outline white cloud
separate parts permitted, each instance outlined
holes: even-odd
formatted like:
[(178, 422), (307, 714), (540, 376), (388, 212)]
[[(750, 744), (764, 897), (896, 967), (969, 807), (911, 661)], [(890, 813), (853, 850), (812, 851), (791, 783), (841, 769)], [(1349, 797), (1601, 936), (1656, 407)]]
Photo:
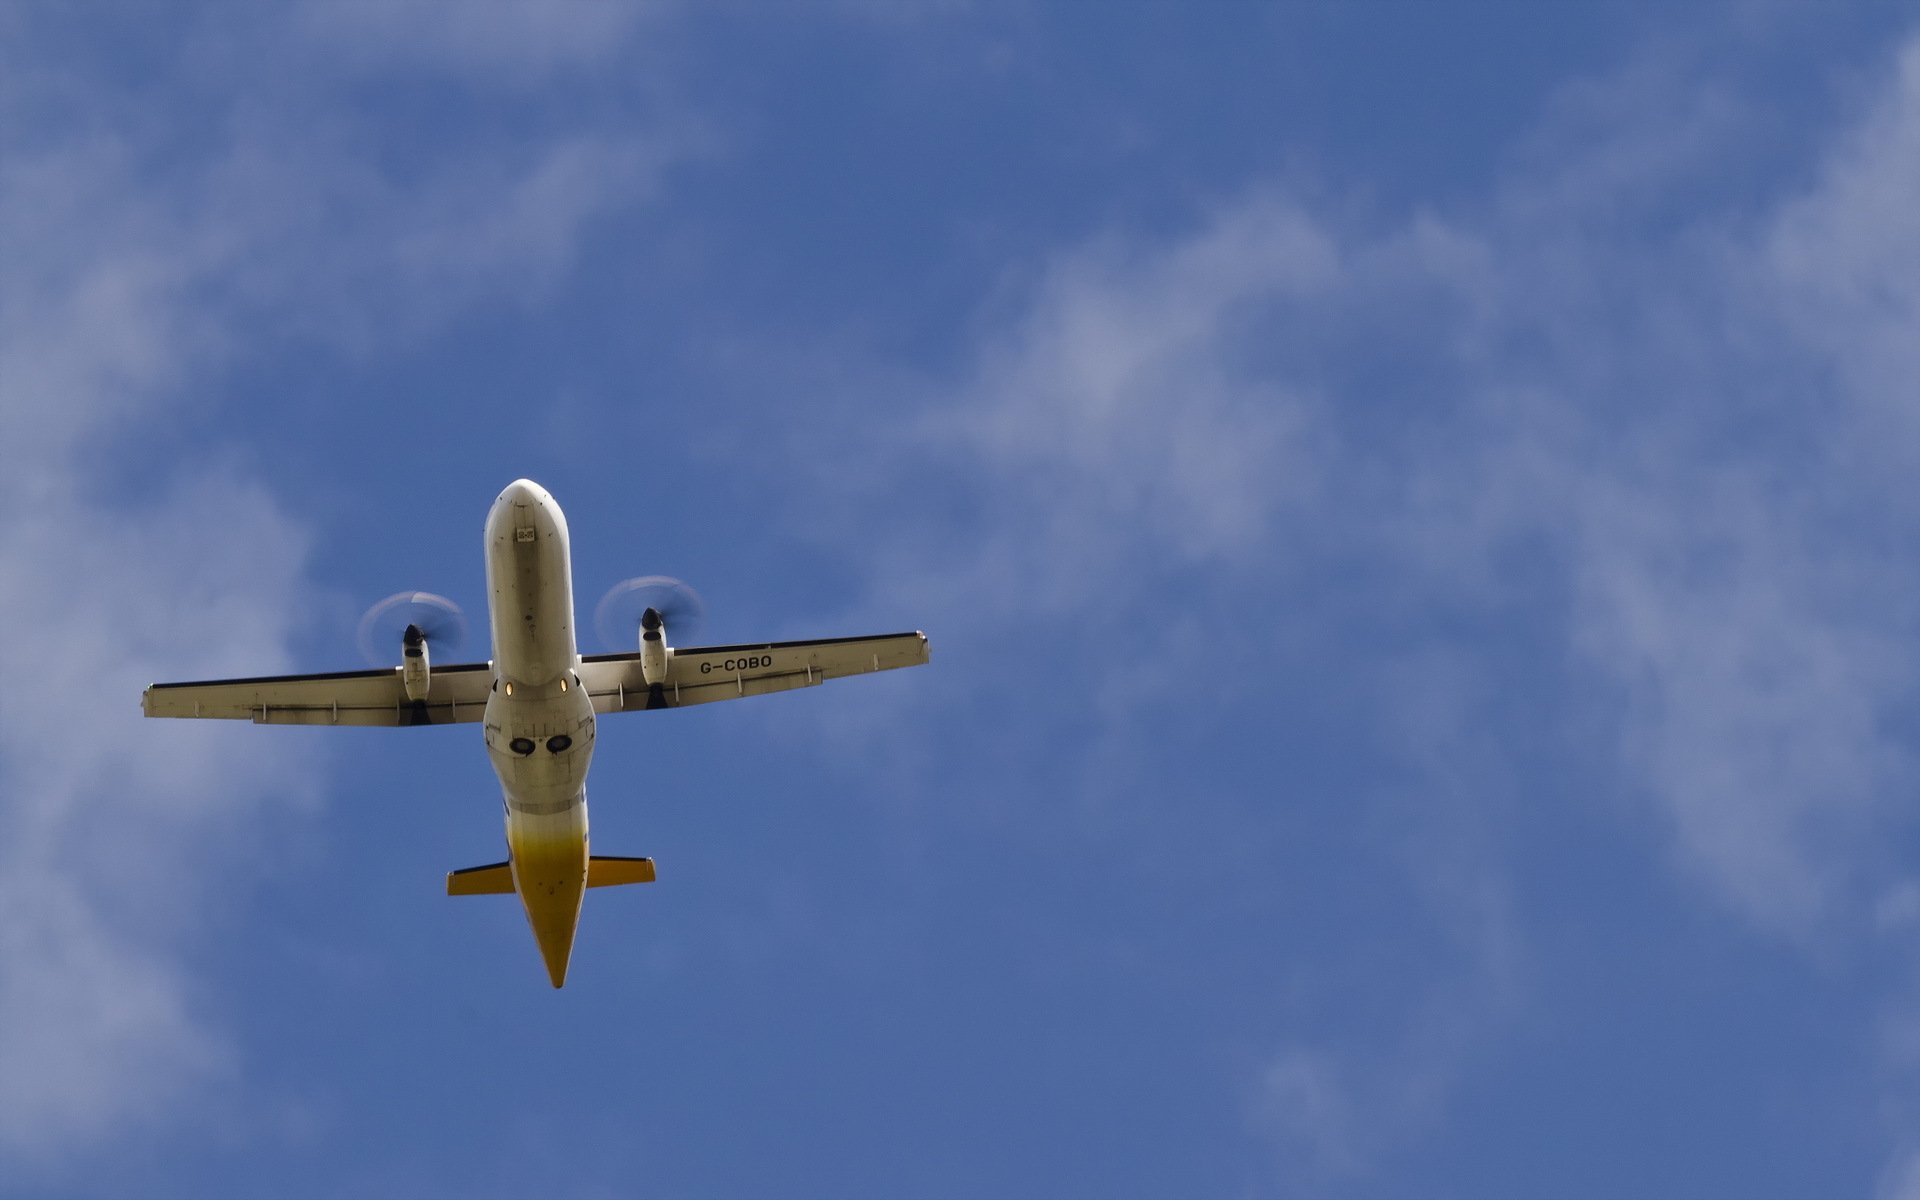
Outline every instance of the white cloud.
[(1145, 254), (1114, 239), (1051, 263), (1013, 331), (988, 346), (965, 398), (931, 436), (956, 439), (1006, 476), (1018, 477), (1018, 496), (1047, 495), (1047, 528), (1033, 547), (1038, 580), (1113, 571), (1116, 553), (1149, 542), (1183, 563), (1212, 561), (1242, 553), (1268, 535), (1271, 508), (1282, 499), (1312, 494), (1318, 471), (1298, 440), (1310, 417), (1305, 399), (1259, 380), (1234, 359), (1232, 344), (1259, 327), (1260, 314), (1337, 286), (1341, 267), (1332, 239), (1301, 211), (1284, 203), (1258, 201), (1221, 213), (1192, 237)]
[(1863, 598), (1890, 594), (1874, 565), (1791, 499), (1792, 490), (1738, 472), (1686, 467), (1676, 461), (1656, 479), (1587, 484), (1581, 497), (1578, 581), (1582, 617), (1576, 644), (1627, 701), (1627, 753), (1645, 774), (1682, 852), (1729, 904), (1775, 930), (1807, 938), (1835, 919), (1856, 924), (1869, 897), (1850, 893), (1855, 862), (1877, 817), (1875, 802), (1906, 775), (1902, 752), (1884, 724), (1888, 707), (1911, 686), (1897, 611), (1873, 612)]
[(1356, 1110), (1357, 1100), (1350, 1079), (1351, 1064), (1321, 1048), (1296, 1045), (1277, 1054), (1265, 1068), (1254, 1105), (1259, 1120), (1273, 1133), (1303, 1151), (1317, 1175), (1338, 1177), (1360, 1170), (1365, 1160), (1360, 1144), (1375, 1126), (1375, 1120)]
[[(1312, 588), (1324, 567), (1365, 561), (1375, 590), (1348, 603), (1391, 610), (1395, 635), (1444, 648), (1449, 610), (1554, 624), (1566, 657), (1548, 670), (1493, 658), (1463, 666), (1469, 677), (1532, 668), (1536, 690), (1567, 679), (1551, 720), (1565, 736), (1611, 738), (1625, 797), (1580, 793), (1658, 831), (1686, 875), (1728, 912), (1809, 951), (1870, 941), (1886, 894), (1905, 877), (1878, 849), (1908, 818), (1915, 769), (1897, 722), (1913, 691), (1916, 508), (1908, 482), (1920, 461), (1908, 403), (1919, 344), (1920, 43), (1870, 113), (1840, 136), (1810, 189), (1724, 212), (1692, 186), (1760, 139), (1737, 99), (1671, 65), (1573, 89), (1558, 105), (1539, 144), (1480, 206), (1367, 228), (1268, 186), (1171, 237), (1109, 237), (1055, 258), (1004, 312), (915, 449), (959, 478), (969, 517), (961, 537), (885, 555), (889, 603), (948, 630), (1055, 616), (1104, 649), (1132, 621), (1114, 685), (1139, 696), (1141, 674), (1161, 664), (1150, 623), (1165, 580), (1188, 573), (1187, 600), (1262, 595), (1271, 630), (1234, 630), (1244, 647), (1342, 637), (1341, 616)], [(1346, 1169), (1391, 1140), (1353, 1115), (1384, 1109), (1404, 1134), (1525, 987), (1520, 935), (1489, 915), (1483, 933), (1456, 941), (1460, 975), (1431, 985), (1460, 1011), (1452, 1025), (1403, 1009), (1392, 1062), (1350, 1041), (1287, 1037), (1263, 1073), (1262, 1121), (1319, 1166)], [(1473, 784), (1498, 784), (1495, 765), (1463, 782), (1418, 746), (1417, 716), (1385, 690), (1374, 697), (1381, 721), (1409, 739), (1408, 761), (1437, 785), (1433, 870), (1446, 877), (1498, 861), (1496, 846), (1444, 836), (1476, 827)], [(1391, 354), (1418, 390), (1386, 398), (1370, 394), (1370, 360)], [(1101, 709), (1125, 736), (1143, 736), (1138, 705)], [(1498, 750), (1497, 736), (1465, 725), (1454, 744)], [(1436, 898), (1440, 912), (1491, 911)]]
[[(1593, 192), (1678, 185), (1690, 162), (1681, 152), (1633, 152), (1637, 137), (1664, 144), (1733, 107), (1710, 87), (1699, 101), (1712, 118), (1589, 97), (1584, 102), (1640, 115), (1571, 163), (1533, 163), (1477, 215), (1412, 217), (1400, 229), (1356, 230), (1261, 194), (1158, 250), (1100, 248), (1049, 274), (1010, 339), (984, 354), (957, 421), (998, 513), (1040, 511), (1043, 534), (1013, 526), (1023, 573), (1085, 605), (1127, 589), (1128, 556), (1149, 553), (1286, 588), (1273, 560), (1342, 541), (1386, 563), (1395, 586), (1432, 604), (1511, 602), (1501, 558), (1528, 544), (1527, 570), (1559, 572), (1572, 605), (1566, 638), (1603, 696), (1623, 713), (1621, 757), (1643, 780), (1683, 858), (1728, 906), (1773, 931), (1803, 938), (1835, 919), (1860, 929), (1877, 893), (1854, 866), (1911, 767), (1885, 718), (1911, 688), (1905, 608), (1916, 574), (1884, 552), (1916, 515), (1896, 475), (1851, 476), (1834, 456), (1876, 436), (1878, 408), (1901, 403), (1908, 369), (1878, 371), (1838, 394), (1797, 388), (1799, 380), (1919, 344), (1908, 275), (1917, 206), (1892, 202), (1920, 127), (1913, 50), (1890, 97), (1846, 141), (1813, 193), (1782, 202), (1777, 219), (1712, 230), (1708, 214), (1593, 233)], [(1397, 429), (1368, 423), (1380, 403), (1346, 381), (1353, 360), (1374, 352), (1409, 353), (1432, 380), (1423, 403), (1396, 400)], [(1805, 271), (1815, 263), (1840, 312), (1808, 310)], [(1333, 315), (1368, 334), (1316, 349)], [(1907, 469), (1920, 449), (1878, 444)], [(1845, 241), (1829, 253), (1810, 230)], [(1571, 186), (1588, 204), (1558, 203)], [(1632, 71), (1618, 88), (1650, 86)], [(1894, 514), (1863, 528), (1860, 514)]]
[[(364, 154), (351, 119), (307, 120), (293, 107), (219, 100), (218, 80), (200, 77), (177, 93), (211, 99), (204, 141), (185, 145), (160, 138), (146, 93), (120, 89), (105, 67), (35, 55), (31, 20), (5, 54), (21, 71), (0, 71), (0, 111), (13, 115), (0, 150), (0, 466), (13, 496), (0, 566), (0, 852), (0, 1163), (57, 1175), (85, 1147), (135, 1128), (178, 1122), (209, 1089), (233, 1084), (242, 1065), (195, 981), (209, 912), (252, 885), (242, 853), (317, 799), (320, 743), (251, 728), (143, 721), (139, 689), (157, 679), (289, 669), (288, 642), (309, 608), (305, 529), (260, 481), (223, 463), (217, 448), (158, 471), (139, 497), (101, 468), (152, 431), (205, 418), (205, 396), (229, 364), (294, 337), (359, 350), (427, 329), (480, 299), (522, 295), (564, 272), (597, 216), (646, 196), (667, 150), (648, 133), (571, 128), (488, 152), (452, 146), (410, 162), (406, 179)], [(477, 70), (523, 54), (546, 64), (618, 52), (627, 10), (589, 4), (558, 26), (536, 23), (532, 9), (486, 6), (493, 23), (439, 11), (459, 57)], [(227, 31), (235, 72), (293, 54), (276, 20)], [(285, 12), (292, 24), (341, 22), (350, 15), (325, 5)], [(400, 8), (368, 5), (359, 17), (390, 24)]]
[(76, 1142), (89, 1142), (111, 1129), (150, 1124), (188, 1086), (210, 1082), (232, 1069), (228, 1051), (189, 1008), (187, 989), (172, 957), (110, 926), (89, 898), (86, 873), (98, 868), (97, 856), (84, 852), (60, 864), (36, 862), (17, 853), (8, 855), (0, 897), (9, 914), (0, 924), (0, 949), (10, 965), (0, 980), (0, 1009), (9, 1023), (0, 1037), (0, 1057), (9, 1067), (0, 1091), (0, 1152), (16, 1170), (54, 1168)]
[[(1638, 363), (1632, 374), (1660, 391), (1621, 406), (1632, 426), (1613, 430), (1596, 421), (1557, 471), (1555, 504), (1567, 514), (1580, 605), (1576, 644), (1627, 703), (1627, 754), (1641, 769), (1685, 856), (1730, 905), (1772, 929), (1798, 936), (1867, 927), (1887, 868), (1870, 850), (1902, 818), (1896, 798), (1916, 780), (1891, 714), (1911, 693), (1914, 626), (1905, 605), (1920, 577), (1889, 545), (1912, 538), (1917, 511), (1906, 486), (1920, 448), (1904, 415), (1920, 317), (1910, 264), (1920, 212), (1920, 45), (1913, 45), (1874, 109), (1841, 136), (1810, 191), (1787, 197), (1754, 224), (1729, 216), (1720, 234), (1651, 241), (1617, 272), (1655, 298), (1659, 329), (1631, 319), (1588, 329), (1594, 354)], [(1607, 265), (1590, 252), (1580, 260), (1605, 287)]]
[(1907, 1150), (1895, 1158), (1881, 1174), (1874, 1193), (1879, 1200), (1920, 1200), (1920, 1150)]
[(1871, 440), (1892, 436), (1894, 454), (1910, 459), (1919, 430), (1910, 385), (1920, 368), (1920, 203), (1920, 41), (1901, 50), (1893, 78), (1857, 128), (1851, 130), (1823, 165), (1816, 185), (1781, 209), (1764, 242), (1764, 265), (1774, 279), (1779, 304), (1796, 332), (1827, 353), (1837, 378), (1849, 384), (1850, 401), (1861, 409), (1852, 419), (1873, 418), (1865, 430)]
[(675, 154), (676, 141), (665, 135), (584, 131), (502, 143), (471, 154), (445, 150), (400, 176), (329, 138), (255, 136), (238, 145), (201, 180), (205, 208), (221, 230), (221, 284), (264, 309), (291, 335), (358, 351), (435, 329), (479, 295), (516, 304), (538, 304), (573, 264), (602, 217), (653, 194), (661, 167)]
[[(0, 941), (7, 963), (0, 1001), (0, 1156), (44, 1165), (128, 1122), (147, 1123), (181, 1092), (219, 1079), (232, 1062), (177, 955), (196, 932), (196, 905), (222, 903), (251, 882), (243, 871), (206, 872), (311, 801), (312, 744), (261, 741), (249, 730), (145, 727), (137, 706), (143, 684), (181, 674), (286, 667), (286, 642), (300, 615), (305, 536), (257, 486), (214, 472), (153, 497), (143, 511), (129, 512), (84, 499), (85, 459), (36, 442), (19, 442), (0, 456), (9, 479), (35, 481), (35, 499), (0, 546), (0, 608), (10, 615), (0, 642), (0, 675), (11, 682), (0, 702)], [(16, 358), (31, 351), (9, 343), (0, 353)]]
[[(1524, 1012), (1525, 988), (1510, 899), (1483, 846), (1464, 844), (1454, 816), (1429, 822), (1404, 850), (1408, 875), (1417, 882), (1425, 909), (1407, 920), (1446, 948), (1445, 965), (1430, 975), (1403, 967), (1388, 980), (1369, 970), (1335, 969), (1311, 992), (1326, 1012), (1287, 1011), (1286, 1020), (1295, 1032), (1260, 1066), (1248, 1105), (1251, 1122), (1277, 1149), (1279, 1173), (1290, 1185), (1316, 1191), (1365, 1183), (1396, 1150), (1445, 1122), (1448, 1098), (1475, 1056), (1500, 1040), (1504, 1024)], [(1461, 806), (1461, 798), (1421, 795), (1420, 805)], [(1315, 1033), (1329, 1023), (1339, 1032)], [(1437, 846), (1429, 836), (1456, 844)]]
[(460, 73), (508, 74), (515, 83), (534, 83), (558, 72), (588, 66), (632, 53), (632, 38), (648, 16), (670, 6), (653, 0), (475, 0), (337, 0), (300, 7), (293, 23), (301, 36), (358, 68), (377, 71), (434, 69)]

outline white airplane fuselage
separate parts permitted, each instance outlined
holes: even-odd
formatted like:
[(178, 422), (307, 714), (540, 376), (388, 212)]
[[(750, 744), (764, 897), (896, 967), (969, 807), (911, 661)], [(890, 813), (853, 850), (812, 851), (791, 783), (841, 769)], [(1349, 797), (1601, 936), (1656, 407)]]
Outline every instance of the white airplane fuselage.
[(587, 880), (589, 856), (585, 784), (595, 740), (596, 720), (591, 700), (577, 673), (580, 662), (575, 634), (568, 527), (563, 513), (547, 491), (523, 478), (508, 486), (495, 501), (485, 523), (486, 565), (493, 650), (493, 685), (487, 700), (484, 723), (486, 745), (503, 792), (511, 874), (555, 988), (564, 982)]
[[(401, 664), (369, 670), (152, 683), (141, 694), (146, 717), (241, 720), (276, 725), (419, 728), (478, 722), (502, 790), (508, 859), (447, 872), (448, 896), (518, 894), (554, 988), (565, 983), (585, 892), (590, 888), (654, 882), (652, 858), (589, 854), (586, 781), (596, 740), (597, 713), (648, 712), (763, 695), (928, 662), (928, 638), (920, 631), (853, 637), (677, 648), (667, 641), (666, 614), (651, 604), (634, 620), (632, 649), (582, 658), (577, 649), (567, 520), (552, 496), (537, 483), (520, 478), (501, 491), (487, 515), (484, 538), (492, 659), (434, 667), (428, 648), (452, 603), (426, 593), (401, 593), (377, 604), (363, 620), (362, 640), (379, 618), (422, 611), (401, 636)], [(661, 584), (686, 589), (656, 576), (618, 584), (603, 605), (629, 597), (637, 603)]]

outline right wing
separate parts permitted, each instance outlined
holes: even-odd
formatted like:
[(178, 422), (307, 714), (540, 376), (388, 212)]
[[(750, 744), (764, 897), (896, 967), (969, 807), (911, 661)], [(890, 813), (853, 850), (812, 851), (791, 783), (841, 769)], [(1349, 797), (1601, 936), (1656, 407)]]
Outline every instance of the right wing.
[(656, 692), (643, 678), (639, 652), (585, 657), (578, 671), (599, 713), (678, 707), (816, 685), (832, 678), (923, 664), (930, 660), (925, 633), (912, 632), (878, 636), (674, 649), (667, 661), (667, 676)]
[(430, 672), (428, 697), (418, 702), (407, 700), (399, 667), (380, 670), (212, 681), (150, 684), (143, 694), (143, 713), (149, 717), (248, 719), (258, 723), (317, 725), (412, 726), (481, 721), (493, 677), (490, 663), (436, 666)]

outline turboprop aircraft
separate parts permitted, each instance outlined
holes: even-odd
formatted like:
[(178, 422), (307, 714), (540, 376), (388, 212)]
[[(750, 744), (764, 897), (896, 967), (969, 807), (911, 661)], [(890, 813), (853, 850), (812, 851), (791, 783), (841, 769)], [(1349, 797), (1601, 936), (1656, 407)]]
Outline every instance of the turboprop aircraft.
[(648, 606), (638, 615), (635, 651), (582, 657), (576, 644), (568, 527), (562, 510), (542, 486), (520, 478), (499, 494), (485, 522), (485, 554), (493, 660), (434, 668), (430, 663), (431, 622), (409, 623), (401, 634), (401, 664), (380, 670), (149, 685), (142, 696), (145, 716), (246, 719), (265, 724), (388, 726), (405, 727), (481, 722), (490, 759), (503, 789), (508, 860), (450, 872), (446, 881), (448, 895), (518, 893), (555, 989), (565, 981), (585, 888), (654, 881), (652, 859), (590, 855), (585, 785), (600, 713), (666, 709), (816, 685), (833, 678), (926, 663), (930, 651), (924, 633), (689, 648), (669, 647), (666, 624), (672, 605)]

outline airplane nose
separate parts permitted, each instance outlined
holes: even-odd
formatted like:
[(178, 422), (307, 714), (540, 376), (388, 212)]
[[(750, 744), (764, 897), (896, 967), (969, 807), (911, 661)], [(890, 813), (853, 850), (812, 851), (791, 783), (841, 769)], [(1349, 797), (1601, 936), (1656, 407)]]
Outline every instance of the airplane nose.
[(547, 491), (532, 480), (522, 478), (515, 481), (502, 490), (489, 513), (486, 526), (489, 543), (510, 539), (519, 542), (534, 542), (542, 529), (550, 531), (561, 522), (558, 508)]
[(548, 502), (548, 494), (540, 485), (528, 479), (521, 478), (508, 485), (500, 495), (498, 501), (517, 506), (539, 506)]

